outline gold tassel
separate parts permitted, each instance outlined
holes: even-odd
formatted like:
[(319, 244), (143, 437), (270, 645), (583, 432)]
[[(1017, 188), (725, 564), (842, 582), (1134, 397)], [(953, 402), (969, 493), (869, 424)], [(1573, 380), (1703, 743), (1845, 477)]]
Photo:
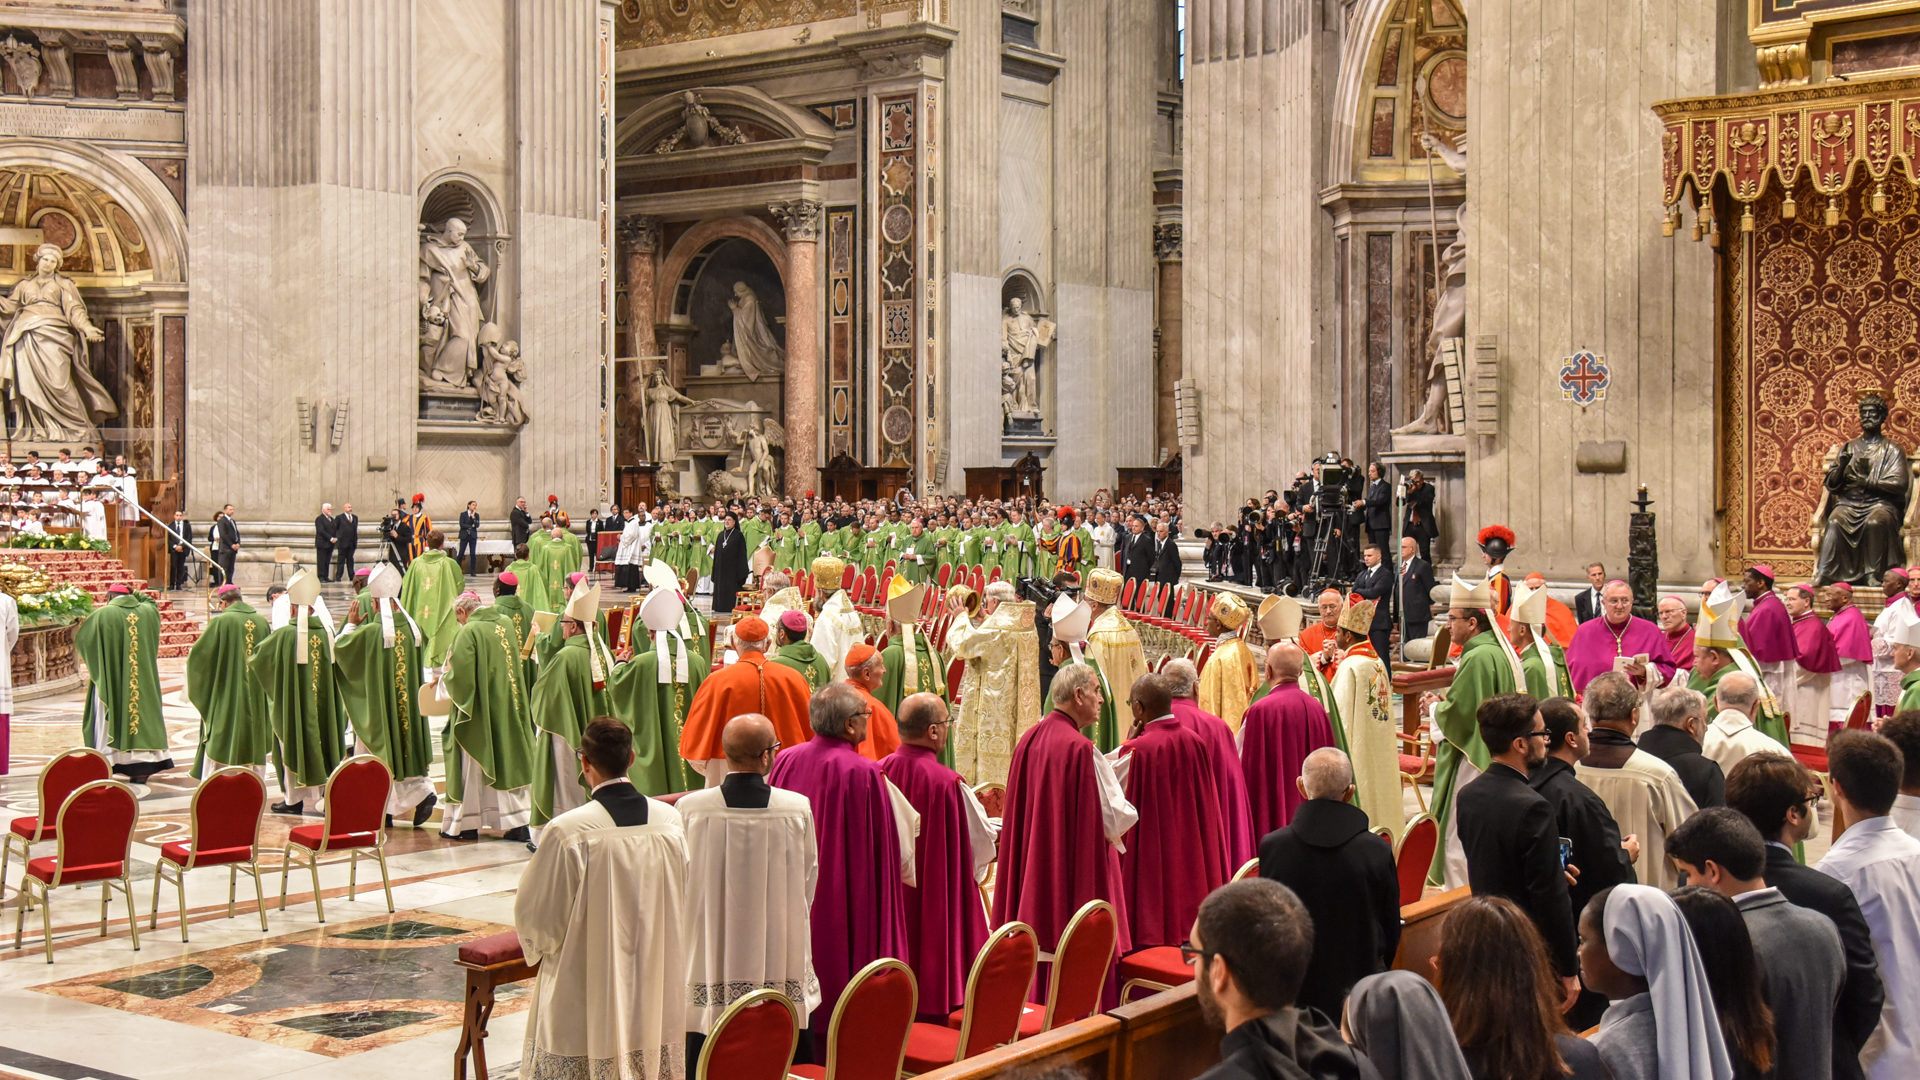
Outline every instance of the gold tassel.
[(1791, 220), (1795, 218), (1797, 211), (1797, 205), (1790, 192), (1788, 193), (1781, 207), (1781, 215), (1783, 220)]
[(1663, 214), (1661, 228), (1663, 237), (1671, 238), (1677, 232), (1677, 218), (1678, 212), (1677, 207), (1670, 207), (1668, 211)]
[(1750, 233), (1754, 231), (1755, 221), (1751, 208), (1751, 204), (1743, 204), (1744, 208), (1741, 220), (1741, 231), (1744, 233)]
[(1871, 199), (1871, 208), (1873, 213), (1880, 214), (1886, 212), (1886, 198), (1884, 188), (1884, 183), (1877, 183)]
[(1830, 228), (1837, 226), (1840, 220), (1840, 214), (1837, 198), (1830, 198), (1825, 213), (1825, 225)]

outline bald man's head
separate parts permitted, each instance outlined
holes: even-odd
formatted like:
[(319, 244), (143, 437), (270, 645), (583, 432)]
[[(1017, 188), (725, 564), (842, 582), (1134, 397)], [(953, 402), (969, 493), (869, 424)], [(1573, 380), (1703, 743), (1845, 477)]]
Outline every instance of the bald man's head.
[(1346, 754), (1334, 747), (1324, 747), (1309, 754), (1303, 764), (1299, 787), (1307, 799), (1343, 800), (1354, 781), (1351, 763)]
[(731, 718), (724, 726), (722, 736), (722, 748), (730, 770), (765, 774), (771, 768), (773, 750), (778, 742), (771, 719), (761, 714), (747, 713)]
[(917, 738), (925, 735), (930, 728), (945, 721), (948, 716), (948, 710), (941, 698), (932, 693), (923, 692), (910, 695), (902, 701), (896, 715), (898, 731), (903, 738)]
[(1149, 721), (1168, 714), (1171, 710), (1172, 697), (1167, 679), (1160, 675), (1149, 673), (1138, 677), (1131, 689), (1132, 703), (1143, 717)]
[(1282, 641), (1273, 645), (1268, 649), (1266, 660), (1266, 671), (1268, 682), (1273, 683), (1288, 679), (1298, 679), (1304, 667), (1305, 657), (1303, 650), (1291, 642)]

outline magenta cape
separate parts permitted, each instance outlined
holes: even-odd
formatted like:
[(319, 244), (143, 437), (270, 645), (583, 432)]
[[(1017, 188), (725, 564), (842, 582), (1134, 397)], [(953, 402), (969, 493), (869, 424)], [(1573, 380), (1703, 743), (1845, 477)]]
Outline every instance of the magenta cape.
[(1738, 622), (1739, 632), (1751, 656), (1759, 663), (1777, 663), (1795, 659), (1797, 651), (1790, 618), (1781, 599), (1769, 590), (1761, 595), (1748, 614)]
[(1241, 732), (1241, 759), (1255, 835), (1261, 837), (1288, 824), (1303, 799), (1295, 783), (1301, 773), (1305, 758), (1317, 748), (1336, 745), (1325, 708), (1295, 682), (1279, 684), (1264, 698), (1254, 703), (1243, 716)]
[(1223, 823), (1230, 866), (1234, 870), (1256, 856), (1258, 836), (1254, 835), (1245, 779), (1231, 729), (1219, 717), (1200, 709), (1192, 698), (1176, 698), (1172, 703), (1173, 713), (1183, 728), (1200, 737), (1208, 749)]
[(1665, 635), (1668, 643), (1670, 656), (1676, 668), (1690, 671), (1694, 665), (1693, 655), (1695, 644), (1696, 630), (1690, 623), (1677, 635)]
[(1653, 622), (1631, 615), (1623, 631), (1612, 628), (1603, 615), (1580, 625), (1566, 651), (1566, 659), (1572, 687), (1578, 695), (1593, 678), (1612, 669), (1617, 656), (1634, 657), (1644, 653), (1649, 657), (1649, 662), (1660, 671), (1663, 685), (1672, 683), (1676, 670), (1667, 636)]
[(1202, 900), (1231, 876), (1208, 749), (1198, 736), (1184, 729), (1174, 717), (1149, 722), (1142, 734), (1124, 745), (1130, 759), (1125, 791), (1141, 818), (1126, 840), (1127, 851), (1120, 858), (1133, 948), (1179, 944), (1187, 939)]
[(855, 745), (841, 738), (821, 737), (779, 752), (768, 778), (772, 785), (807, 796), (811, 804), (818, 848), (818, 882), (811, 912), (813, 962), (822, 993), (822, 1004), (813, 1012), (811, 1026), (824, 1033), (838, 999), (854, 973), (877, 958), (907, 956), (909, 946), (901, 853), (885, 776), (877, 765), (860, 755)]
[(1838, 610), (1828, 624), (1828, 629), (1834, 638), (1840, 659), (1872, 663), (1871, 631), (1859, 608), (1850, 604)]
[(921, 829), (915, 843), (917, 887), (906, 887), (907, 960), (919, 987), (918, 1014), (938, 1017), (942, 1024), (951, 1011), (964, 1005), (965, 985), (973, 960), (989, 933), (982, 898), (973, 877), (973, 856), (960, 775), (939, 763), (934, 750), (904, 744), (879, 762), (879, 767), (921, 816)]
[(1834, 636), (1816, 614), (1810, 613), (1791, 622), (1796, 646), (1796, 661), (1804, 670), (1817, 674), (1836, 672), (1840, 670), (1840, 659)]
[(1120, 956), (1131, 950), (1118, 853), (1105, 835), (1093, 755), (1098, 751), (1069, 716), (1056, 710), (1048, 713), (1020, 738), (1010, 764), (993, 900), (993, 925), (1017, 919), (1035, 928), (1042, 951), (1055, 951), (1061, 933), (1080, 907), (1092, 899), (1107, 899), (1115, 908)]

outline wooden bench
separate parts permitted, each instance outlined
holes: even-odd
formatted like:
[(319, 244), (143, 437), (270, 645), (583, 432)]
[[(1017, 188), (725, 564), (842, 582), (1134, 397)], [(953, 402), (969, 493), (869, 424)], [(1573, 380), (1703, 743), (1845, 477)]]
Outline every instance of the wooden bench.
[(509, 931), (466, 943), (460, 947), (456, 963), (467, 970), (466, 993), (461, 1036), (455, 1051), (454, 1080), (466, 1080), (468, 1054), (472, 1056), (476, 1080), (487, 1080), (488, 1076), (484, 1046), (488, 1022), (495, 1003), (495, 992), (497, 987), (537, 977), (538, 967), (526, 962), (521, 943), (516, 933)]

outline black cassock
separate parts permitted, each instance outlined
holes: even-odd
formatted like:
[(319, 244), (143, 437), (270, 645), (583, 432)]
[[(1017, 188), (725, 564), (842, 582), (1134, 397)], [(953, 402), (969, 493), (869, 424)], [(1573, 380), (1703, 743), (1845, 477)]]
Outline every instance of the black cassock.
[(713, 611), (717, 614), (730, 613), (735, 605), (736, 594), (748, 577), (748, 554), (742, 533), (737, 527), (725, 529), (716, 540), (712, 560)]

